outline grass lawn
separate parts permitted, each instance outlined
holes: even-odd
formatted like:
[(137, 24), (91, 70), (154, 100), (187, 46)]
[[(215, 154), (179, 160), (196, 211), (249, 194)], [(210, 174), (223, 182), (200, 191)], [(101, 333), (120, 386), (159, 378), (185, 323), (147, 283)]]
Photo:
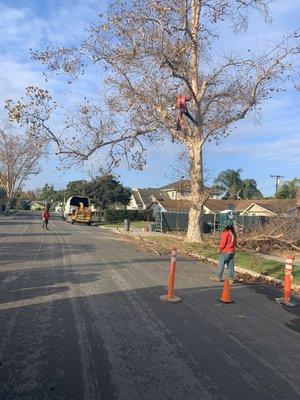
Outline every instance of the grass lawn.
[[(283, 279), (284, 273), (284, 264), (276, 261), (266, 259), (254, 254), (238, 250), (237, 251), (235, 261), (236, 265), (240, 267), (254, 272), (273, 277), (277, 279)], [(175, 246), (180, 251), (184, 253), (190, 253), (195, 254), (200, 257), (206, 257), (218, 261), (219, 257), (219, 254), (216, 248), (207, 244), (189, 243), (185, 243), (179, 238), (174, 238), (166, 236), (147, 236), (142, 239), (155, 242), (168, 248)], [(294, 265), (293, 272), (294, 284), (300, 285), (300, 267)]]
[[(130, 226), (131, 229), (142, 229), (147, 226), (147, 221), (131, 221)], [(124, 223), (123, 221), (121, 222), (116, 222), (112, 223), (100, 222), (100, 226), (103, 226), (109, 228), (122, 228), (124, 227)]]
[[(293, 273), (292, 271), (293, 277), (293, 283), (299, 285), (300, 285), (300, 267), (298, 266), (293, 266)], [(272, 273), (272, 276), (278, 279), (283, 279), (284, 276), (284, 272), (282, 270), (274, 273)]]

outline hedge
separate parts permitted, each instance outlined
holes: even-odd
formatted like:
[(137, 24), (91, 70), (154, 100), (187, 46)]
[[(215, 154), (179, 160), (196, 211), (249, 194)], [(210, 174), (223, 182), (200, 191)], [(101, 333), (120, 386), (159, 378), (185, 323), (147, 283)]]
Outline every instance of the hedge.
[(107, 222), (117, 222), (122, 221), (125, 219), (129, 219), (132, 221), (147, 221), (149, 217), (150, 220), (154, 220), (152, 216), (152, 212), (148, 211), (130, 210), (121, 210), (123, 209), (118, 210), (108, 209), (103, 212), (103, 220)]

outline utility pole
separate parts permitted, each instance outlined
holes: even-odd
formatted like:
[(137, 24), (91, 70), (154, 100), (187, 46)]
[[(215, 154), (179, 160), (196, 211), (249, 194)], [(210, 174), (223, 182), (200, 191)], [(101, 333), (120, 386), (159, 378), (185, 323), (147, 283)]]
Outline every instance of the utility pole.
[(276, 178), (276, 186), (275, 195), (277, 194), (279, 186), (280, 179), (283, 178), (284, 178), (284, 176), (276, 175), (271, 175), (270, 173), (270, 177), (275, 178)]

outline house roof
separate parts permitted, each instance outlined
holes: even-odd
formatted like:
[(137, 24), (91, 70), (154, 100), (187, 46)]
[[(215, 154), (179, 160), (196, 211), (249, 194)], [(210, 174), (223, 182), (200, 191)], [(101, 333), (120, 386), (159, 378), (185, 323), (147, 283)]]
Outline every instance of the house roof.
[(267, 210), (277, 214), (278, 213), (286, 212), (290, 210), (296, 206), (296, 199), (262, 199), (240, 200), (219, 200), (209, 199), (205, 204), (207, 208), (214, 212), (221, 211), (225, 209), (229, 209), (231, 207), (228, 205), (233, 205), (237, 212), (242, 212), (247, 210), (253, 205), (257, 205), (266, 209)]
[(133, 191), (132, 189), (132, 195), (134, 199), (137, 206), (139, 207), (143, 207), (143, 204), (138, 192), (135, 188)]
[(260, 206), (274, 213), (278, 213), (287, 212), (292, 209), (296, 208), (296, 199), (261, 199), (257, 200), (251, 200), (251, 204), (249, 204), (247, 208), (246, 206), (244, 210), (245, 211), (255, 204)]
[[(183, 180), (176, 181), (167, 185), (161, 187), (158, 189), (162, 191), (175, 190), (183, 190), (190, 191), (190, 181), (187, 179)], [(222, 192), (219, 190), (214, 188), (204, 187), (205, 190), (209, 190), (213, 193), (217, 194), (221, 194)]]
[[(165, 209), (168, 211), (177, 211), (188, 212), (190, 208), (190, 201), (186, 200), (175, 200), (166, 198), (164, 199), (159, 199), (154, 196), (156, 201)], [(239, 211), (236, 206), (237, 201), (220, 200), (214, 199), (210, 199), (206, 201), (205, 206), (211, 211), (215, 213), (229, 208), (229, 205), (233, 204), (236, 210)], [(243, 208), (242, 207), (241, 211), (245, 209)], [(251, 204), (250, 202), (249, 205)]]
[(165, 198), (163, 199), (156, 199), (159, 204), (166, 210), (168, 211), (172, 211), (189, 212), (190, 206), (190, 202), (185, 200), (174, 200)]
[(151, 201), (150, 197), (153, 196), (157, 199), (166, 197), (164, 196), (166, 195), (159, 190), (160, 189), (150, 188), (136, 188), (138, 189), (133, 189), (132, 194), (138, 206), (146, 207), (147, 205), (151, 203)]
[[(292, 209), (296, 207), (296, 199), (279, 199), (239, 200), (228, 200), (208, 199), (204, 206), (214, 213), (229, 209), (233, 206), (236, 212), (242, 212), (256, 204), (274, 213), (278, 213), (287, 212)], [(168, 211), (184, 211), (188, 212), (190, 207), (190, 202), (186, 200), (174, 200), (165, 198), (163, 199), (159, 199), (154, 196), (158, 203), (160, 203), (162, 207)]]
[(206, 207), (213, 212), (219, 212), (225, 210), (227, 210), (233, 208), (238, 212), (242, 211), (251, 204), (252, 204), (252, 201), (244, 200), (232, 200), (212, 199), (208, 199), (205, 204)]
[(159, 190), (164, 190), (162, 191), (176, 189), (177, 191), (180, 186), (180, 189), (188, 189), (190, 188), (190, 184), (189, 180), (185, 179), (186, 180), (182, 180), (176, 181), (172, 183), (166, 185), (159, 188)]

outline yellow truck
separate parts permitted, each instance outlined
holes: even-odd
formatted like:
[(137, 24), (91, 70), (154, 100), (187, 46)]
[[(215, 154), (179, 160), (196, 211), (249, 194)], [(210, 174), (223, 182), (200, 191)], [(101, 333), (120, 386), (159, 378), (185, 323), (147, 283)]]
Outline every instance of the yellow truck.
[(67, 201), (64, 210), (63, 217), (64, 221), (71, 222), (72, 225), (76, 222), (81, 222), (86, 224), (91, 225), (92, 219), (92, 212), (90, 206), (89, 198), (80, 196), (71, 196)]

